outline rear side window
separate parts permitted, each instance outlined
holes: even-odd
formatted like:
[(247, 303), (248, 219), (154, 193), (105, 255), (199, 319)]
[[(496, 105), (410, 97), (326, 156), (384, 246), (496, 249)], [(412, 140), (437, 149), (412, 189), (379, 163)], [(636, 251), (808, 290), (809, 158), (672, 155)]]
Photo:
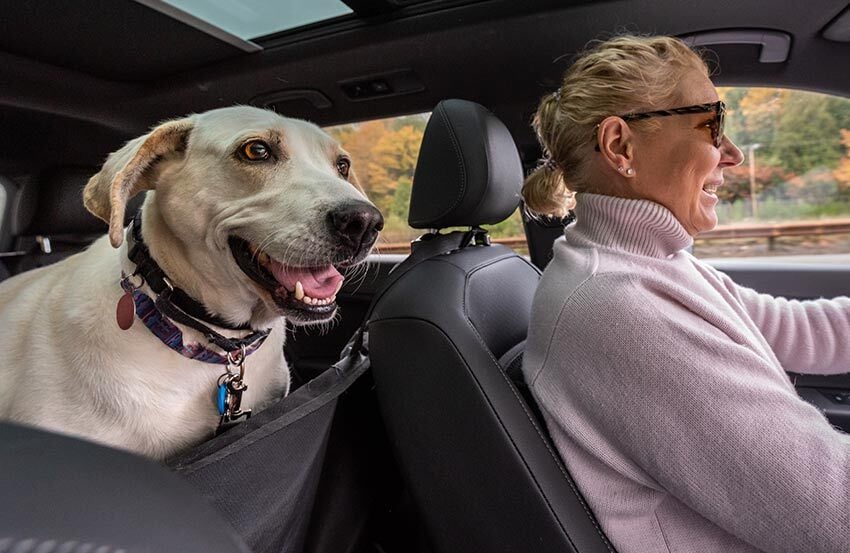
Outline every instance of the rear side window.
[(7, 192), (4, 186), (0, 185), (0, 229), (2, 229), (5, 221), (6, 208), (7, 200)]
[[(407, 225), (407, 218), (414, 172), (424, 131), (431, 113), (424, 113), (391, 118), (374, 120), (325, 128), (329, 133), (340, 142), (352, 157), (355, 173), (370, 198), (383, 213), (385, 220), (385, 226), (378, 249), (379, 253), (408, 253), (410, 249), (409, 241), (424, 233)], [(494, 241), (506, 243), (521, 252), (526, 248), (521, 218), (518, 209), (511, 217), (501, 223), (487, 227)]]
[(850, 99), (783, 88), (719, 88), (720, 97), (727, 104), (726, 133), (744, 153), (744, 161), (739, 167), (724, 169), (725, 185), (718, 190), (718, 228), (696, 237), (694, 255), (705, 258), (772, 258), (776, 261), (829, 262), (850, 263)]

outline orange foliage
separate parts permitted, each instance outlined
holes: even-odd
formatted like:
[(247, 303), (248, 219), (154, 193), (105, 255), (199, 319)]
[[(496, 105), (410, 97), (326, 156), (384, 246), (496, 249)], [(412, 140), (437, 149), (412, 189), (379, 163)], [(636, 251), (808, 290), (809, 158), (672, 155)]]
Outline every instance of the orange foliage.
[[(386, 214), (395, 203), (396, 193), (400, 187), (409, 188), (412, 178), (422, 139), (424, 127), (424, 119), (418, 119), (407, 125), (408, 118), (375, 120), (328, 129), (329, 133), (337, 139), (352, 158), (352, 165), (362, 185), (371, 199)], [(401, 195), (406, 197), (410, 190), (401, 190)]]
[(845, 154), (841, 159), (838, 166), (833, 173), (836, 179), (839, 181), (839, 185), (842, 189), (846, 189), (850, 188), (850, 130), (844, 129), (840, 129), (841, 141), (847, 150)]

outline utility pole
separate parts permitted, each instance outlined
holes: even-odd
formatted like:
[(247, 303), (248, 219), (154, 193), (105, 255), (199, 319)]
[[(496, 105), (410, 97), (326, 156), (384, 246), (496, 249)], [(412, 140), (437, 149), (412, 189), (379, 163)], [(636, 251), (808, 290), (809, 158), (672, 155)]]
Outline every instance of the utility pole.
[(754, 219), (758, 219), (757, 199), (756, 195), (755, 172), (755, 157), (754, 152), (762, 145), (757, 143), (747, 145), (749, 162), (749, 169), (750, 187), (752, 210), (752, 215)]

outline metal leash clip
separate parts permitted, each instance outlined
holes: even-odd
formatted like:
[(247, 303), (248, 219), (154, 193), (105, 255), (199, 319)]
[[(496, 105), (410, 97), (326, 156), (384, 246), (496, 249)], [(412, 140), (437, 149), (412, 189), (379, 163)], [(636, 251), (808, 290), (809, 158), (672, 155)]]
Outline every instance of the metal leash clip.
[(246, 354), (244, 345), (238, 350), (226, 353), (227, 363), (226, 372), (218, 378), (217, 403), (220, 417), (219, 428), (242, 418), (251, 418), (251, 409), (241, 410), (242, 393), (248, 389), (243, 380), (245, 369), (244, 365)]

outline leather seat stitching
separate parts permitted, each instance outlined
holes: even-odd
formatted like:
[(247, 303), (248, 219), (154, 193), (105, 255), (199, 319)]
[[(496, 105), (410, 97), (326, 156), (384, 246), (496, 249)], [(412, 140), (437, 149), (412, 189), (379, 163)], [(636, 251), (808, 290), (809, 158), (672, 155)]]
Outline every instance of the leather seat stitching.
[[(567, 483), (599, 536), (610, 553), (616, 553), (609, 542), (574, 483), (565, 470), (559, 458), (553, 451), (544, 435), (526, 407), (523, 400), (519, 396), (513, 384), (503, 372), (498, 361), (487, 346), (467, 314), (466, 293), (463, 298), (463, 311), (466, 322), (479, 342), (498, 369), (499, 374), (504, 379), (515, 398), (540, 438)], [(482, 268), (492, 264), (488, 263), (475, 268), (467, 274), (465, 279), (468, 285), (470, 275)], [(572, 543), (572, 538), (568, 537)]]

